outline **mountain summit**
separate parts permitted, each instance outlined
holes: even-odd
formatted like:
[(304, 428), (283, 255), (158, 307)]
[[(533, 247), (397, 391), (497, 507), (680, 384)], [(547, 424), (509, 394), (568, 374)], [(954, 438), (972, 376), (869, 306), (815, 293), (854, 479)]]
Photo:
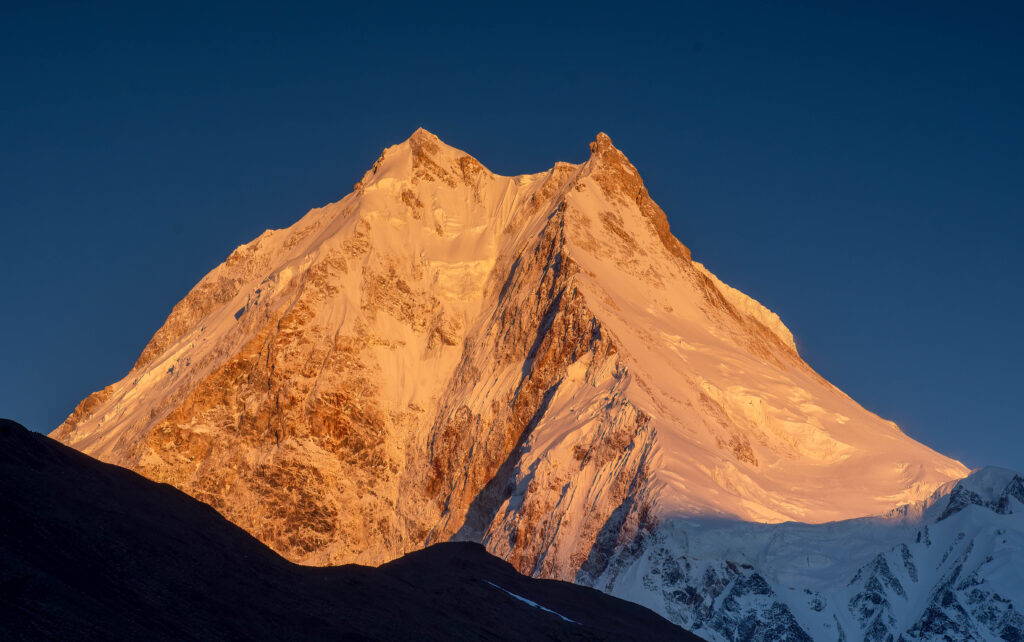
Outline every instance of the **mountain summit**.
[(52, 435), (70, 446), (179, 488), (205, 502), (291, 560), (309, 564), (381, 563), (429, 543), (455, 539), (477, 540), (525, 573), (578, 581), (603, 575), (612, 557), (680, 520), (709, 518), (741, 522), (827, 522), (879, 514), (929, 498), (937, 488), (968, 474), (965, 467), (917, 442), (838, 391), (799, 357), (791, 333), (773, 312), (714, 277), (670, 231), (666, 216), (649, 194), (636, 169), (605, 133), (597, 135), (583, 164), (557, 163), (547, 172), (510, 177), (494, 174), (475, 159), (420, 128), (407, 141), (386, 149), (346, 198), (308, 213), (288, 229), (268, 231), (236, 250), (178, 303), (125, 378), (88, 397)]

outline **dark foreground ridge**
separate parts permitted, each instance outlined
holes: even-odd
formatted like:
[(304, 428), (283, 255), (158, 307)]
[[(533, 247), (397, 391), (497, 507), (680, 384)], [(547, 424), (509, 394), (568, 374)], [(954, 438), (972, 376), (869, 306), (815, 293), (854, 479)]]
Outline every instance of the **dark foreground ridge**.
[(643, 607), (570, 583), (528, 578), (475, 543), (450, 543), (433, 546), (376, 569), (354, 565), (328, 568), (303, 567), (288, 562), (204, 504), (167, 485), (154, 483), (125, 468), (104, 464), (11, 421), (0, 421), (0, 639), (112, 639), (410, 639), (699, 640)]

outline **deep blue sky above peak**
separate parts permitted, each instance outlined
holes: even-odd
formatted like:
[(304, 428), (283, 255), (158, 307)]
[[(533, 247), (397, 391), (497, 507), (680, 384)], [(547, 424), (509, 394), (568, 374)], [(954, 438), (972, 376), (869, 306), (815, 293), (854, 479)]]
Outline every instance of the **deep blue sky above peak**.
[(6, 269), (0, 296), (0, 413), (45, 433), (57, 426), (84, 396), (122, 377), (171, 309), (206, 272), (265, 229), (287, 227), (309, 209), (343, 197), (385, 147), (405, 139), (420, 125), (504, 175), (542, 171), (558, 160), (582, 161), (597, 131), (605, 131), (638, 168), (679, 238), (719, 277), (776, 310), (794, 333), (803, 356), (830, 381), (919, 440), (974, 467), (991, 463), (1024, 470), (1024, 428), (1017, 406), (1024, 395), (1023, 259), (1018, 248), (1024, 224), (1024, 10), (1013, 3), (706, 3), (642, 4), (396, 5), (266, 5), (34, 3), (0, 8), (0, 215), (0, 248)]

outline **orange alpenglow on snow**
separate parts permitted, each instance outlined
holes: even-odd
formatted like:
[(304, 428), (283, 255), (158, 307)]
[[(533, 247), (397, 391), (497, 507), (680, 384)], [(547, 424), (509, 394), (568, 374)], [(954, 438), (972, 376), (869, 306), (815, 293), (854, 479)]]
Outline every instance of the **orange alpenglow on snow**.
[(126, 377), (86, 399), (52, 436), (93, 456), (134, 469), (203, 500), (289, 559), (307, 564), (381, 563), (434, 541), (476, 539), (526, 573), (571, 580), (599, 574), (614, 550), (673, 520), (707, 518), (760, 523), (820, 523), (881, 514), (929, 498), (935, 490), (969, 473), (963, 465), (917, 442), (831, 385), (800, 358), (790, 332), (772, 311), (714, 277), (674, 235), (636, 170), (605, 134), (598, 135), (587, 161), (514, 177), (496, 175), (471, 156), (420, 128), (406, 142), (387, 148), (349, 196), (308, 213), (288, 229), (269, 230), (236, 250), (179, 302)]

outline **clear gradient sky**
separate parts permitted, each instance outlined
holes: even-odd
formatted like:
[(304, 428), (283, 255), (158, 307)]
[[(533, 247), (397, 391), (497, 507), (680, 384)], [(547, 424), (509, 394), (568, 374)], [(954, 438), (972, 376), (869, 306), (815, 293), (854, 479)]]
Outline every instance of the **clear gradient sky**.
[(287, 227), (309, 209), (344, 197), (385, 146), (399, 142), (421, 125), (505, 175), (546, 170), (557, 160), (582, 161), (596, 132), (605, 130), (637, 166), (678, 236), (717, 275), (781, 314), (810, 365), (869, 409), (900, 424), (906, 433), (974, 467), (990, 463), (1024, 470), (1024, 259), (1019, 248), (1024, 228), (1024, 14), (1019, 3), (664, 3), (672, 9), (639, 3), (403, 5), (365, 2), (360, 6), (175, 3), (4, 5), (0, 12), (0, 257), (0, 413), (45, 433), (57, 426), (85, 395), (123, 377), (171, 308), (210, 269), (265, 229)]

